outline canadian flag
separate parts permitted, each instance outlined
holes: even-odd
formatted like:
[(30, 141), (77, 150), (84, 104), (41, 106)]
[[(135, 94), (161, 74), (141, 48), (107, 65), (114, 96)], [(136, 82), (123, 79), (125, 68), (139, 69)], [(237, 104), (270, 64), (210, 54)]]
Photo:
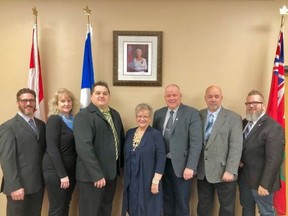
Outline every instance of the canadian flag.
[(44, 104), (44, 97), (42, 79), (40, 57), (38, 46), (38, 37), (37, 24), (34, 24), (33, 28), (32, 39), (32, 43), (30, 59), (30, 63), (28, 81), (28, 87), (36, 92), (36, 109), (34, 115), (38, 118), (44, 121), (46, 121), (45, 107)]

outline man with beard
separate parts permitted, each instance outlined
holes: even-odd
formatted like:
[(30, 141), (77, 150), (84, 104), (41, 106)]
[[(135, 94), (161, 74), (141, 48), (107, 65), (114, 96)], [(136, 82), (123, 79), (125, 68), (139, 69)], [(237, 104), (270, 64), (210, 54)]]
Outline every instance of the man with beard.
[(239, 176), (240, 201), (242, 208), (242, 216), (255, 216), (255, 205), (256, 203), (260, 213), (260, 215), (270, 216), (275, 215), (273, 204), (273, 200), (274, 192), (280, 188), (280, 166), (282, 161), (284, 148), (284, 132), (282, 127), (265, 113), (265, 103), (263, 95), (258, 90), (251, 90), (246, 99), (246, 118), (243, 122), (243, 134), (244, 138), (242, 158), (240, 163)]
[(42, 201), (43, 200), (44, 188), (41, 165), (42, 163), (42, 157), (46, 148), (45, 135), (45, 123), (38, 119), (33, 117), (36, 104), (36, 95), (34, 91), (28, 88), (24, 88), (19, 90), (16, 96), (18, 108), (19, 110), (16, 116), (4, 123), (0, 127), (0, 162), (3, 173), (3, 177), (2, 181), (1, 190), (7, 197), (7, 216), (14, 216), (18, 215), (29, 216), (37, 216), (41, 215)]

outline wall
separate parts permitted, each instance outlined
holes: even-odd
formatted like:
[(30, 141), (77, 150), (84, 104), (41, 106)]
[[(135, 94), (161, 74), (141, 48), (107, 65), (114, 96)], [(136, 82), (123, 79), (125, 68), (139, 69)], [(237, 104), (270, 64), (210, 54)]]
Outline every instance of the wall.
[[(164, 105), (163, 94), (164, 86), (170, 83), (178, 83), (182, 90), (184, 103), (200, 109), (205, 107), (203, 97), (206, 86), (216, 84), (222, 87), (224, 98), (223, 105), (239, 113), (243, 116), (245, 112), (244, 102), (247, 92), (253, 88), (259, 89), (268, 96), (270, 85), (271, 74), (280, 24), (279, 8), (283, 6), (288, 1), (278, 0), (235, 0), (227, 1), (207, 0), (203, 1), (191, 0), (149, 0), (145, 1), (133, 0), (73, 0), (69, 1), (61, 0), (0, 0), (0, 68), (1, 74), (0, 85), (1, 97), (0, 116), (0, 124), (15, 115), (17, 108), (15, 104), (15, 95), (18, 89), (26, 86), (29, 63), (33, 22), (32, 7), (36, 6), (39, 13), (38, 21), (39, 25), (39, 48), (40, 48), (45, 98), (46, 102), (51, 98), (54, 92), (61, 87), (69, 88), (79, 99), (84, 42), (86, 30), (86, 18), (83, 14), (82, 10), (87, 4), (92, 11), (91, 18), (93, 29), (93, 53), (94, 67), (96, 80), (106, 80), (110, 86), (112, 94), (111, 106), (117, 109), (121, 113), (126, 129), (135, 125), (133, 115), (135, 105), (141, 102), (148, 102), (156, 109)], [(113, 64), (113, 41), (112, 34), (113, 30), (144, 31), (163, 31), (163, 87), (141, 87), (113, 86), (112, 82)], [(113, 215), (117, 215), (121, 206), (121, 187), (119, 187), (116, 195)], [(195, 212), (197, 198), (194, 184), (192, 192), (192, 212)], [(5, 215), (5, 197), (0, 195), (0, 215)], [(77, 215), (77, 191), (73, 201), (71, 215)], [(43, 215), (47, 215), (47, 200), (44, 201)], [(240, 208), (238, 202), (237, 211), (238, 216)]]

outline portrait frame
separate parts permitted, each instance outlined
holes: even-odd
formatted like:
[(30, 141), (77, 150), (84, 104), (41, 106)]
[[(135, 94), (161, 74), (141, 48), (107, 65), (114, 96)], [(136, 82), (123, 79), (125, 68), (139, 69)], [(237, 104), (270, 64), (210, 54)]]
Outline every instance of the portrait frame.
[(162, 55), (163, 31), (113, 31), (113, 86), (162, 86)]

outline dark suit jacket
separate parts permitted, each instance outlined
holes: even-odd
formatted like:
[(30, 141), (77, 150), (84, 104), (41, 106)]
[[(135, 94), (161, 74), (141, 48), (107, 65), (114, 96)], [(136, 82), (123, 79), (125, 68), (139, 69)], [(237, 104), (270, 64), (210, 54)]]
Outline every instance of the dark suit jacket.
[(160, 132), (148, 126), (143, 136), (139, 145), (133, 153), (135, 154), (135, 162), (131, 168), (131, 160), (132, 144), (135, 132), (137, 128), (130, 129), (127, 133), (124, 149), (124, 181), (123, 196), (122, 215), (126, 216), (126, 212), (128, 208), (128, 191), (130, 183), (131, 173), (131, 169), (133, 169), (133, 173), (137, 173), (136, 178), (139, 179), (138, 185), (139, 185), (138, 201), (139, 201), (138, 215), (160, 215), (162, 208), (163, 201), (162, 198), (162, 194), (161, 183), (159, 186), (159, 193), (155, 195), (151, 193), (151, 186), (153, 177), (155, 172), (162, 174), (164, 173), (166, 156), (165, 158), (165, 146), (162, 135)]
[[(198, 173), (197, 178), (203, 180), (206, 175), (207, 182), (213, 183), (217, 183), (222, 182), (222, 177), (225, 171), (234, 174), (236, 177), (238, 174), (238, 169), (241, 156), (243, 143), (242, 126), (242, 120), (241, 116), (222, 107), (214, 124), (209, 138), (207, 144), (203, 138), (203, 147), (200, 158), (198, 166)], [(200, 111), (200, 115), (204, 128), (206, 123), (208, 110), (204, 109)]]
[[(115, 179), (117, 173), (116, 152), (113, 132), (109, 123), (99, 109), (94, 105), (91, 102), (88, 107), (80, 111), (77, 115), (74, 122), (74, 134), (77, 154), (76, 173), (76, 180), (82, 182), (96, 182), (103, 178), (107, 180)], [(119, 140), (118, 147), (119, 154), (118, 163), (118, 171), (120, 168), (121, 150), (124, 139), (124, 132), (122, 122), (119, 113), (110, 107), (110, 111)]]
[(12, 192), (24, 187), (25, 194), (31, 194), (36, 192), (44, 186), (41, 166), (42, 162), (42, 157), (45, 151), (46, 146), (45, 137), (45, 123), (35, 117), (34, 119), (40, 135), (37, 137), (34, 131), (29, 125), (18, 113), (15, 117), (2, 124), (0, 127), (0, 161), (3, 173), (3, 179), (1, 187), (1, 191), (7, 195), (10, 196)]
[[(170, 140), (169, 141), (170, 145), (171, 159), (174, 171), (177, 177), (183, 177), (183, 172), (186, 167), (195, 171), (196, 172), (197, 167), (200, 154), (202, 147), (202, 124), (199, 116), (199, 112), (194, 108), (181, 104), (179, 107), (171, 132)], [(163, 127), (167, 110), (167, 106), (155, 111), (153, 123), (153, 127), (163, 133)]]
[[(245, 182), (249, 188), (257, 190), (259, 185), (270, 191), (274, 191), (280, 189), (280, 179), (279, 181), (280, 173), (280, 166), (283, 158), (284, 152), (284, 145), (285, 141), (283, 127), (267, 115), (265, 113), (257, 122), (244, 141), (243, 148), (243, 152), (241, 160), (243, 164), (243, 168), (241, 170), (241, 175), (243, 175)], [(247, 123), (247, 120), (243, 120), (243, 126), (245, 127)]]

